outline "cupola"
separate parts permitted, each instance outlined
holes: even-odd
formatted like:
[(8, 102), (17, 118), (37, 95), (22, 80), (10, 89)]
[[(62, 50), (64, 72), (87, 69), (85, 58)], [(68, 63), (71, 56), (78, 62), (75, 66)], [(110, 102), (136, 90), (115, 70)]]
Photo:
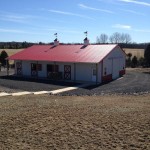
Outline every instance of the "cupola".
[(57, 37), (57, 33), (53, 34), (56, 36), (56, 39), (54, 41), (54, 46), (58, 46), (59, 45), (59, 41), (58, 41)]
[(57, 38), (54, 40), (54, 46), (58, 46), (59, 44), (59, 42)]
[(88, 32), (87, 31), (83, 33), (87, 36), (86, 37), (84, 40), (84, 45), (86, 46), (90, 44), (89, 41), (89, 39), (87, 37)]

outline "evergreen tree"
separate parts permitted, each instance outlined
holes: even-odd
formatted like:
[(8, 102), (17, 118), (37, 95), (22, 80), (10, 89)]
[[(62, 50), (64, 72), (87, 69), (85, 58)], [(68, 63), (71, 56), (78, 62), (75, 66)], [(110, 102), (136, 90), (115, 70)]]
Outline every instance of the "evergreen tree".
[(138, 61), (136, 56), (135, 55), (132, 59), (132, 67), (137, 67)]
[(5, 59), (9, 56), (8, 55), (7, 52), (3, 50), (0, 55), (0, 61), (2, 65), (2, 66), (6, 66), (6, 65), (8, 61), (8, 60)]

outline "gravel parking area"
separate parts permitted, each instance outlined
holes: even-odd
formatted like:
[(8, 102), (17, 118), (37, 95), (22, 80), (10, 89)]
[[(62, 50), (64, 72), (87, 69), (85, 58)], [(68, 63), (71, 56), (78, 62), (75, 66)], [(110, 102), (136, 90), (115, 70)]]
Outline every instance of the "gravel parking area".
[[(21, 77), (7, 76), (6, 74), (6, 70), (1, 72), (0, 73), (0, 92), (5, 92), (10, 93), (24, 91), (28, 91), (32, 92), (39, 91), (50, 91), (72, 86), (79, 85), (79, 83), (74, 83), (59, 81), (54, 81), (43, 79), (26, 78)], [(13, 70), (10, 70), (10, 74), (13, 73)]]
[(86, 95), (101, 95), (122, 94), (120, 95), (129, 94), (139, 95), (138, 94), (150, 93), (150, 69), (127, 69), (127, 73), (125, 74), (123, 78), (116, 80), (113, 81), (109, 83), (101, 85), (86, 87), (88, 88), (82, 88), (75, 90), (67, 92), (62, 93), (61, 95), (79, 95), (77, 96)]
[[(71, 95), (69, 96), (76, 95), (96, 95), (115, 94), (138, 94), (149, 93), (150, 91), (150, 69), (127, 69), (127, 73), (122, 79), (116, 80), (106, 84), (100, 85), (96, 85), (85, 88), (81, 88), (76, 90), (74, 90), (67, 92), (62, 93), (59, 95)], [(79, 84), (72, 83), (51, 81), (49, 80), (30, 79), (24, 78), (18, 78), (11, 76), (6, 77), (6, 71), (2, 71), (1, 73), (0, 71), (0, 92), (7, 92), (9, 93), (23, 91), (28, 91), (32, 92), (39, 91), (49, 91), (64, 88), (66, 87), (78, 85)], [(10, 73), (12, 72), (11, 70)]]

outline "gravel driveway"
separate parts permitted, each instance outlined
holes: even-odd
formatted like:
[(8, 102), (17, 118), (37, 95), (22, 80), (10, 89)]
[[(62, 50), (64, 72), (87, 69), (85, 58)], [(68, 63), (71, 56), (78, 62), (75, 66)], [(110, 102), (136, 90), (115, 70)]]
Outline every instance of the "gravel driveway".
[[(87, 87), (88, 88), (82, 88), (75, 90), (67, 92), (62, 93), (61, 95), (94, 95), (113, 94), (134, 94), (149, 93), (150, 91), (150, 70), (144, 69), (128, 69), (126, 75), (121, 79), (113, 81), (107, 84), (100, 85)], [(7, 77), (5, 71), (1, 71), (3, 72), (0, 72), (0, 92), (6, 92), (10, 93), (20, 91), (42, 91), (44, 90), (49, 91), (76, 85), (77, 84), (72, 83), (60, 82), (56, 82), (48, 80), (27, 79), (23, 78), (16, 78), (12, 76)]]
[[(6, 71), (2, 71), (1, 73), (0, 71), (0, 92), (5, 92), (10, 93), (24, 91), (28, 91), (32, 92), (39, 91), (50, 91), (59, 89), (67, 87), (72, 86), (78, 85), (80, 83), (68, 83), (60, 81), (59, 82), (53, 81), (42, 79), (25, 78), (12, 76), (8, 76), (6, 75)], [(10, 74), (14, 72), (11, 69)]]
[(117, 94), (134, 94), (136, 95), (146, 93), (150, 93), (150, 69), (149, 71), (144, 69), (140, 70), (136, 69), (129, 69), (124, 77), (120, 79), (112, 81), (112, 82), (105, 84), (96, 86), (92, 86), (85, 89), (80, 89), (63, 93), (60, 95), (94, 95)]

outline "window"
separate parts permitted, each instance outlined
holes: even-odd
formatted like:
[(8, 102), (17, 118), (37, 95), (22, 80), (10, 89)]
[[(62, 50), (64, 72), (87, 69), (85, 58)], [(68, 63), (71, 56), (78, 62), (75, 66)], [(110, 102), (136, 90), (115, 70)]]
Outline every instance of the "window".
[(31, 70), (35, 70), (34, 71), (36, 70), (36, 65), (37, 64), (33, 63), (31, 65)]
[(59, 72), (59, 66), (57, 65), (47, 65), (47, 71), (52, 72)]
[(32, 63), (31, 66), (31, 70), (37, 71), (41, 71), (42, 69), (42, 64), (40, 64)]
[(42, 64), (37, 64), (37, 71), (42, 71)]
[(93, 76), (96, 76), (96, 69), (93, 69)]

